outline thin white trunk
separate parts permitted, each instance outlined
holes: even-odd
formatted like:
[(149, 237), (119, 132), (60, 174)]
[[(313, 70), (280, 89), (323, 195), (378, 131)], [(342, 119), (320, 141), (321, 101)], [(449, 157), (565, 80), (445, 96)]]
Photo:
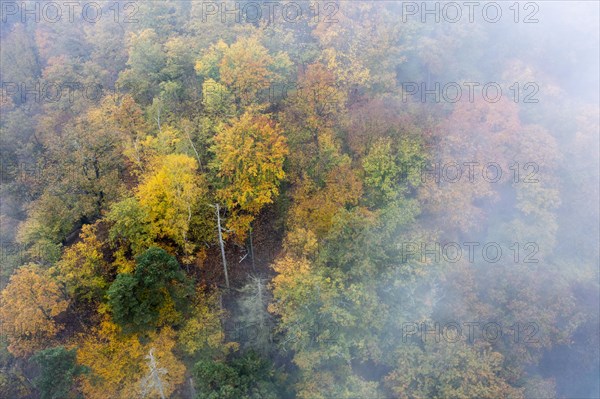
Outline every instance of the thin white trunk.
[(155, 359), (153, 355), (153, 350), (150, 350), (149, 357), (150, 355), (150, 363), (155, 383), (159, 391), (161, 398), (162, 399), (166, 399), (161, 381), (157, 371), (157, 367)]
[(250, 246), (250, 250), (252, 265), (253, 271), (256, 272), (255, 265), (254, 253), (253, 244), (253, 240), (252, 236), (253, 231), (251, 227), (250, 229), (249, 240)]
[(198, 161), (199, 166), (201, 170), (203, 170), (203, 166), (198, 152), (192, 140), (191, 136), (186, 128), (184, 131), (193, 150), (195, 154)]
[(228, 275), (226, 257), (225, 255), (224, 244), (222, 236), (222, 230), (220, 216), (220, 208), (218, 202), (216, 205), (216, 210), (218, 226), (218, 235), (220, 246), (225, 277), (226, 283), (226, 288), (230, 288)]

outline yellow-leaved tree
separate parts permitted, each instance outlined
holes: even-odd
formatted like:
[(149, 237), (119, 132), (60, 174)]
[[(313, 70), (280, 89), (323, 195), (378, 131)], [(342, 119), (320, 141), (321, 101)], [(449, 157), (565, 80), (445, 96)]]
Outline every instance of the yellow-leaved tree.
[(63, 254), (60, 260), (53, 269), (57, 271), (59, 280), (64, 283), (69, 294), (74, 297), (88, 301), (100, 301), (105, 291), (108, 287), (108, 283), (113, 267), (104, 258), (102, 250), (102, 243), (97, 236), (98, 223), (93, 225), (84, 225), (80, 234), (80, 241), (67, 248)]
[(151, 235), (160, 239), (169, 239), (183, 248), (186, 255), (190, 255), (194, 248), (193, 244), (189, 239), (189, 233), (201, 203), (207, 193), (206, 184), (202, 176), (197, 173), (198, 164), (195, 159), (183, 154), (171, 154), (156, 158), (152, 172), (144, 178), (137, 190), (136, 196), (149, 221)]
[(265, 205), (272, 203), (279, 193), (279, 184), (285, 176), (283, 166), (288, 150), (285, 138), (280, 127), (269, 116), (250, 112), (246, 112), (241, 117), (236, 119), (229, 125), (222, 127), (215, 138), (212, 150), (215, 154), (215, 159), (212, 165), (221, 181), (222, 185), (217, 191), (217, 199), (226, 205), (234, 216), (228, 219), (228, 226), (241, 241), (245, 238), (253, 219)]
[(224, 315), (225, 311), (219, 308), (219, 299), (217, 293), (205, 293), (203, 287), (199, 287), (196, 291), (196, 295), (193, 301), (191, 314), (186, 320), (184, 325), (178, 333), (178, 347), (188, 355), (201, 355), (212, 358), (224, 358), (230, 350), (235, 350), (238, 346), (236, 342), (225, 342), (225, 333), (221, 324), (221, 319)]
[(239, 104), (245, 106), (257, 103), (260, 91), (268, 90), (271, 86), (285, 83), (292, 64), (287, 54), (282, 52), (272, 55), (269, 51), (261, 42), (260, 33), (256, 31), (256, 34), (249, 37), (242, 37), (229, 46), (221, 40), (213, 46), (197, 61), (195, 67), (196, 71), (204, 80), (213, 79), (223, 84), (231, 91)]
[[(129, 399), (135, 397), (140, 397), (141, 392), (148, 391), (147, 375), (149, 371), (146, 357), (152, 348), (157, 367), (166, 371), (160, 375), (161, 386), (166, 397), (169, 397), (184, 380), (185, 366), (174, 355), (172, 351), (176, 343), (174, 330), (165, 327), (158, 333), (151, 333), (147, 344), (142, 344), (137, 335), (124, 335), (118, 326), (107, 319), (100, 326), (90, 333), (81, 335), (77, 358), (78, 363), (89, 368), (90, 372), (81, 378), (81, 388), (86, 398), (95, 399), (113, 398), (118, 399)], [(156, 392), (150, 390), (150, 397), (158, 397)]]
[(62, 292), (57, 282), (53, 280), (47, 271), (36, 265), (32, 264), (19, 268), (11, 278), (8, 284), (1, 294), (0, 313), (0, 318), (8, 340), (8, 350), (15, 356), (28, 356), (38, 350), (51, 346), (54, 337), (64, 327), (54, 319), (68, 308), (69, 302)]

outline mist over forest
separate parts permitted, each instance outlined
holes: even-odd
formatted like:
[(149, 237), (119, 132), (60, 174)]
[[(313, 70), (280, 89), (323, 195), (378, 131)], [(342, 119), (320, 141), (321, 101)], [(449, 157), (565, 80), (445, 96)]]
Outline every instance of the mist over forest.
[(600, 195), (600, 3), (584, 1), (491, 2), (106, 0), (102, 1), (0, 1), (0, 399), (95, 399), (170, 398), (180, 399), (495, 399), (600, 398)]

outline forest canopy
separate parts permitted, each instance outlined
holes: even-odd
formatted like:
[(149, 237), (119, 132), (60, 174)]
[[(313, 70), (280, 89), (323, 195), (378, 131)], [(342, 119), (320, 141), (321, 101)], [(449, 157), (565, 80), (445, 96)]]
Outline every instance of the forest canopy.
[(599, 398), (599, 286), (599, 5), (592, 2), (505, 2), (297, 1), (106, 1), (65, 3), (30, 1), (1, 1), (0, 44), (0, 398), (185, 399)]

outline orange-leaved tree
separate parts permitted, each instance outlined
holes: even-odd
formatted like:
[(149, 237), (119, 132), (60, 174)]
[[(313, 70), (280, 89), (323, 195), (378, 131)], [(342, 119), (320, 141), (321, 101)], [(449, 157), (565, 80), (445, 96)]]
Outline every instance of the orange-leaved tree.
[(56, 282), (51, 277), (47, 271), (36, 265), (32, 264), (19, 268), (11, 278), (8, 284), (1, 294), (0, 317), (2, 324), (7, 326), (6, 331), (9, 352), (16, 356), (28, 356), (34, 352), (50, 345), (54, 336), (64, 327), (54, 319), (68, 308), (69, 302)]
[(272, 203), (279, 194), (279, 184), (285, 176), (283, 166), (288, 150), (285, 138), (280, 127), (269, 116), (250, 112), (246, 112), (239, 118), (234, 120), (231, 125), (223, 126), (215, 137), (212, 149), (215, 154), (215, 159), (212, 165), (217, 172), (217, 176), (221, 181), (221, 186), (217, 191), (217, 198), (232, 211), (233, 217), (228, 220), (228, 226), (240, 240), (244, 239), (254, 218), (265, 205)]

